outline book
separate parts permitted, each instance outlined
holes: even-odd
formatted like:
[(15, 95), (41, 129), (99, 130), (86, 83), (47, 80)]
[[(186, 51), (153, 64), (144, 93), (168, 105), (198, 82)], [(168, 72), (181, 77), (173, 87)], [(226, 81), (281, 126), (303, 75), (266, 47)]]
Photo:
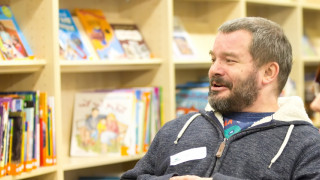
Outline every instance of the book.
[(201, 109), (204, 109), (208, 102), (208, 91), (209, 83), (208, 81), (204, 82), (202, 81), (198, 81), (200, 82), (189, 82), (182, 84), (177, 85), (176, 90), (176, 117), (192, 112), (197, 112)]
[(7, 60), (20, 59), (33, 59), (34, 57), (33, 53), (22, 32), (20, 29), (18, 24), (9, 6), (4, 5), (0, 5), (0, 48), (1, 54), (3, 59)]
[(148, 59), (152, 57), (152, 56), (148, 47), (140, 31), (137, 26), (138, 25), (132, 24), (111, 24), (112, 27), (116, 36), (120, 43), (125, 53), (126, 57), (126, 58), (133, 59)]
[(192, 42), (187, 31), (185, 29), (180, 19), (176, 16), (174, 18), (173, 37), (173, 55), (175, 58), (182, 59), (190, 59), (195, 58), (197, 53), (195, 49), (192, 44)]
[(91, 57), (88, 50), (87, 49), (86, 44), (84, 44), (83, 38), (79, 32), (77, 27), (68, 9), (59, 9), (59, 46), (60, 58), (64, 59), (65, 60), (87, 60), (91, 58)]
[(304, 34), (302, 38), (302, 53), (303, 55), (308, 57), (309, 56), (316, 56), (317, 54), (317, 52), (314, 46), (310, 40), (308, 35)]
[(9, 112), (11, 104), (12, 98), (8, 97), (1, 97), (0, 100), (0, 115), (1, 117), (0, 134), (1, 139), (0, 137), (1, 142), (0, 147), (1, 145), (0, 152), (1, 156), (0, 167), (0, 177), (6, 175), (7, 171), (7, 162), (8, 146), (8, 138), (10, 134), (9, 120)]
[(24, 145), (23, 138), (24, 125), (25, 121), (25, 116), (24, 112), (18, 111), (20, 112), (10, 112), (9, 114), (9, 118), (13, 121), (12, 134), (11, 150), (10, 163), (10, 170), (9, 174), (12, 175), (16, 175), (21, 174), (23, 168), (21, 168), (23, 161), (23, 149)]
[(39, 99), (39, 114), (40, 132), (40, 166), (47, 166), (48, 150), (48, 105), (47, 100), (48, 96), (47, 92), (40, 92)]
[(73, 117), (71, 144), (70, 152), (71, 156), (96, 156), (104, 154), (125, 155), (135, 154), (135, 126), (134, 91), (129, 89), (127, 90), (111, 90), (87, 92), (80, 92), (75, 94), (74, 110)]
[(98, 9), (76, 9), (75, 12), (85, 31), (98, 55), (100, 59), (106, 59), (113, 60), (126, 57), (124, 51), (122, 48), (120, 43), (116, 37), (112, 28), (107, 20), (104, 15), (102, 10)]

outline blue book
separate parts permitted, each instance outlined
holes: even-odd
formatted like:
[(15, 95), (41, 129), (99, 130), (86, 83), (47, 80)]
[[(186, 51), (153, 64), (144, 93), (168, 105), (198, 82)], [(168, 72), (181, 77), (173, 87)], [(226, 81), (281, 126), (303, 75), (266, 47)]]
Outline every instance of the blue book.
[(68, 9), (60, 9), (59, 12), (59, 36), (60, 56), (61, 58), (67, 60), (84, 60), (89, 59), (90, 55), (88, 49), (86, 48), (80, 33), (72, 18), (72, 17)]

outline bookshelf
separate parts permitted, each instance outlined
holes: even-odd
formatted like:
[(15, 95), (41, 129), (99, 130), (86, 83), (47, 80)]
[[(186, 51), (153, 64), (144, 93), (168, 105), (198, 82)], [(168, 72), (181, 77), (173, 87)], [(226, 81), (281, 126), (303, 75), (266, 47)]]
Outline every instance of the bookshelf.
[[(302, 54), (302, 36), (305, 31), (316, 32), (309, 37), (313, 41), (317, 42), (320, 36), (320, 5), (319, 0), (191, 0), (90, 0), (0, 0), (0, 3), (10, 5), (17, 21), (36, 57), (34, 61), (0, 61), (0, 91), (42, 90), (55, 97), (56, 107), (56, 118), (58, 161), (56, 166), (40, 168), (29, 173), (24, 173), (18, 176), (7, 176), (0, 179), (5, 180), (21, 179), (72, 180), (84, 175), (109, 175), (115, 173), (121, 173), (131, 168), (142, 155), (123, 157), (111, 157), (89, 158), (69, 157), (73, 105), (73, 97), (76, 91), (106, 88), (120, 88), (138, 86), (162, 86), (164, 97), (164, 117), (167, 122), (175, 117), (175, 85), (206, 76), (211, 63), (210, 57), (208, 53), (212, 46), (218, 28), (224, 21), (238, 17), (251, 16), (260, 16), (268, 18), (278, 23), (283, 27), (293, 46), (294, 58), (294, 66), (290, 76), (297, 84), (298, 95), (304, 98), (305, 74), (316, 69), (320, 61), (320, 56), (307, 57)], [(155, 58), (144, 60), (94, 61), (67, 61), (59, 59), (58, 30), (58, 8), (68, 8), (72, 13), (75, 8), (101, 8), (109, 22), (132, 22), (137, 24), (143, 35)], [(199, 53), (196, 59), (190, 60), (175, 59), (172, 55), (172, 28), (174, 16), (178, 16), (189, 33), (192, 42)], [(315, 47), (319, 48), (320, 44), (315, 43)]]

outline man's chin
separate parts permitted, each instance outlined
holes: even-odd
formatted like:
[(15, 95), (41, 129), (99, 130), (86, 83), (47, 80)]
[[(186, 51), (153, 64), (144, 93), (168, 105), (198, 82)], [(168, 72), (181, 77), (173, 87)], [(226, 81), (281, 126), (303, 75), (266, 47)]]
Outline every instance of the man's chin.
[(210, 95), (210, 98), (214, 100), (222, 100), (230, 98), (229, 97), (229, 93), (225, 92), (214, 92), (214, 93)]

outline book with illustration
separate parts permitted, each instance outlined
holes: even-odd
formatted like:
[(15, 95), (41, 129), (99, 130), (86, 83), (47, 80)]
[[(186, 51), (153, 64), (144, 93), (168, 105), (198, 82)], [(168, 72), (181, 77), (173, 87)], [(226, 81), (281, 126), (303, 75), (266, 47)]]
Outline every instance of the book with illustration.
[(195, 49), (192, 44), (191, 40), (188, 33), (185, 29), (180, 19), (176, 16), (174, 18), (173, 37), (173, 56), (178, 59), (190, 59), (195, 58), (197, 53)]
[(152, 57), (152, 56), (148, 47), (137, 25), (133, 24), (111, 24), (112, 27), (116, 36), (120, 43), (126, 55), (126, 58), (133, 59), (148, 59)]
[(21, 59), (32, 59), (35, 57), (34, 56), (31, 49), (26, 40), (9, 6), (4, 5), (0, 5), (0, 48), (2, 59), (6, 60)]
[(73, 123), (70, 154), (73, 156), (94, 156), (106, 154), (125, 155), (135, 154), (135, 95), (134, 91), (130, 89), (124, 90), (111, 90), (88, 92), (82, 92), (76, 93), (75, 97), (73, 119)]
[(177, 85), (176, 90), (176, 116), (178, 117), (184, 114), (186, 114), (190, 112), (197, 112), (202, 109), (204, 109), (208, 102), (208, 92), (209, 82), (198, 81), (196, 82), (189, 82), (182, 84)]
[(75, 12), (85, 31), (98, 55), (100, 59), (106, 59), (113, 60), (125, 57), (125, 54), (120, 43), (116, 37), (113, 30), (111, 26), (104, 15), (103, 11), (99, 9), (76, 9)]
[(80, 34), (77, 27), (74, 22), (72, 17), (68, 9), (60, 9), (59, 12), (59, 36), (60, 58), (66, 60), (86, 60), (90, 58), (90, 55), (87, 49), (86, 44), (84, 44), (83, 39)]

